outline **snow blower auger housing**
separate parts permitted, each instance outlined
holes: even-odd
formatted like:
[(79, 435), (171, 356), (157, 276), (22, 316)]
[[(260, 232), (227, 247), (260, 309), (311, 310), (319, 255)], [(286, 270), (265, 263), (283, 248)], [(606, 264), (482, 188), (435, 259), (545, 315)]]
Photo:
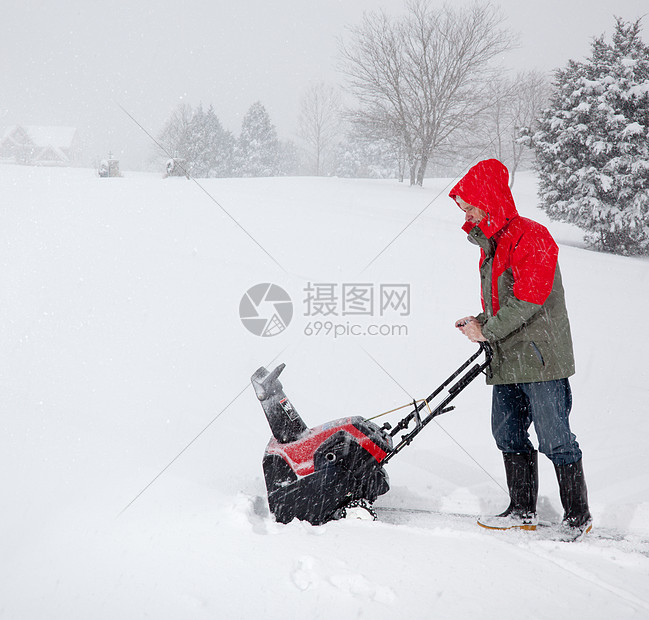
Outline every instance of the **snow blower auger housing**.
[[(387, 423), (381, 427), (360, 416), (340, 418), (312, 428), (308, 428), (285, 394), (278, 378), (286, 365), (281, 364), (271, 371), (261, 366), (251, 377), (252, 384), (266, 416), (273, 434), (265, 450), (262, 463), (270, 510), (278, 522), (287, 523), (296, 518), (317, 525), (345, 516), (346, 509), (359, 503), (371, 512), (371, 503), (389, 490), (389, 481), (384, 465), (407, 445), (434, 418), (453, 409), (449, 404), (469, 383), (485, 370), (491, 361), (491, 350), (488, 344), (482, 342), (478, 351), (473, 355), (427, 398), (418, 403), (413, 402), (413, 410), (393, 428)], [(439, 396), (446, 387), (448, 393), (432, 410), (430, 402)], [(395, 445), (394, 437), (401, 431), (406, 431), (413, 421), (415, 427), (403, 435)], [(484, 361), (467, 369), (483, 352), (485, 356)], [(421, 412), (426, 406), (426, 415), (422, 418)]]

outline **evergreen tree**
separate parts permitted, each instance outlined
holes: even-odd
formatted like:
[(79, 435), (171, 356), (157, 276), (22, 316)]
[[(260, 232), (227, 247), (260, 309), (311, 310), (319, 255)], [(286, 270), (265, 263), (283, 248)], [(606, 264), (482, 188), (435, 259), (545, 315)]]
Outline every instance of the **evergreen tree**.
[(230, 131), (224, 129), (212, 106), (211, 105), (204, 117), (204, 127), (205, 145), (204, 158), (206, 169), (206, 176), (211, 177), (226, 177), (232, 175), (235, 138)]
[(626, 254), (649, 254), (649, 48), (640, 38), (640, 20), (629, 24), (617, 17), (612, 43), (607, 43), (602, 36), (593, 41), (591, 57), (584, 62), (570, 61), (566, 68), (556, 72), (555, 89), (549, 108), (542, 113), (538, 130), (533, 136), (540, 182), (539, 191), (543, 207), (551, 218), (576, 224), (586, 230), (586, 240), (601, 249)]
[(192, 177), (207, 177), (208, 167), (206, 161), (206, 153), (209, 147), (205, 130), (205, 114), (201, 104), (193, 112), (187, 130), (187, 141), (185, 158), (186, 160), (185, 166), (186, 170)]
[(233, 161), (234, 138), (230, 132), (224, 129), (214, 111), (211, 105), (206, 113), (200, 104), (195, 110), (185, 103), (176, 108), (159, 136), (159, 141), (163, 148), (163, 153), (158, 153), (159, 156), (170, 157), (180, 160), (183, 170), (195, 178), (208, 177), (222, 177), (231, 175)]
[(241, 133), (237, 143), (235, 153), (237, 170), (240, 175), (246, 177), (269, 176), (275, 176), (279, 174), (279, 143), (275, 127), (271, 122), (269, 114), (260, 102), (256, 102), (249, 109), (243, 119)]

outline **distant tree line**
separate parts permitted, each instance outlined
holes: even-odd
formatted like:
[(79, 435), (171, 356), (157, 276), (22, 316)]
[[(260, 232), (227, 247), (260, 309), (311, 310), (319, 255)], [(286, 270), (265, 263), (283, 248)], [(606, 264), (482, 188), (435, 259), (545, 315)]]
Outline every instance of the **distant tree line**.
[(198, 178), (219, 177), (243, 177), (276, 176), (298, 173), (297, 149), (293, 143), (280, 141), (267, 111), (261, 102), (255, 102), (248, 110), (243, 118), (240, 136), (236, 137), (223, 127), (212, 106), (205, 111), (201, 105), (195, 108), (187, 104), (181, 104), (175, 109), (158, 136), (159, 147), (155, 154), (157, 159), (174, 158), (188, 175)]
[(482, 158), (497, 157), (508, 167), (512, 187), (519, 167), (538, 169), (540, 202), (551, 218), (573, 223), (584, 228), (589, 245), (624, 254), (649, 254), (649, 48), (640, 38), (640, 20), (628, 24), (618, 17), (611, 44), (599, 36), (592, 44), (592, 57), (582, 62), (571, 61), (555, 72), (554, 83), (542, 72), (530, 71), (511, 76), (494, 62), (515, 44), (515, 37), (503, 27), (500, 12), (487, 2), (460, 7), (434, 5), (432, 0), (408, 0), (402, 16), (391, 17), (380, 11), (366, 13), (360, 25), (351, 28), (340, 47), (340, 70), (347, 80), (341, 89), (324, 83), (311, 84), (302, 95), (297, 131), (298, 143), (280, 141), (265, 107), (258, 101), (246, 112), (239, 137), (224, 129), (211, 106), (207, 111), (182, 105), (172, 115), (159, 136), (165, 152), (186, 161), (187, 172), (194, 176), (264, 176), (305, 174), (397, 179), (421, 186), (427, 174), (454, 176)]
[(529, 144), (517, 141), (548, 96), (548, 81), (539, 73), (529, 73), (506, 79), (491, 62), (512, 46), (513, 35), (501, 26), (502, 16), (489, 4), (459, 9), (433, 6), (429, 0), (408, 1), (404, 15), (393, 19), (381, 12), (368, 12), (359, 26), (350, 28), (348, 40), (340, 47), (340, 71), (348, 79), (342, 89), (323, 83), (311, 84), (302, 95), (298, 120), (297, 142), (281, 142), (266, 110), (260, 102), (253, 104), (244, 117), (239, 137), (224, 129), (211, 106), (207, 111), (181, 104), (172, 114), (159, 137), (165, 153), (186, 161), (187, 172), (194, 176), (268, 176), (286, 174), (330, 175), (408, 180), (413, 185), (423, 185), (427, 171), (451, 174), (480, 153), (501, 158), (512, 172), (511, 181), (519, 164), (530, 158)]

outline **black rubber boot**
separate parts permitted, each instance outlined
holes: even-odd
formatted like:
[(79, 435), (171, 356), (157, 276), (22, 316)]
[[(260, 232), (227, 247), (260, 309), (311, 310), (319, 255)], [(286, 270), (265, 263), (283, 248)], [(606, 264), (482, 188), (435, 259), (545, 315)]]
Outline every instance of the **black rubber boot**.
[(505, 512), (536, 513), (536, 508), (538, 493), (538, 452), (534, 450), (529, 453), (503, 453), (503, 455), (510, 498), (510, 505)]
[(535, 530), (538, 523), (536, 508), (538, 493), (538, 452), (534, 450), (528, 453), (503, 453), (503, 457), (510, 499), (509, 507), (500, 515), (482, 517), (478, 518), (478, 524), (489, 529), (515, 529)]
[(587, 533), (592, 528), (592, 519), (588, 505), (587, 489), (584, 476), (582, 461), (581, 459), (575, 463), (566, 465), (555, 465), (561, 500), (564, 509), (563, 526), (576, 529)]

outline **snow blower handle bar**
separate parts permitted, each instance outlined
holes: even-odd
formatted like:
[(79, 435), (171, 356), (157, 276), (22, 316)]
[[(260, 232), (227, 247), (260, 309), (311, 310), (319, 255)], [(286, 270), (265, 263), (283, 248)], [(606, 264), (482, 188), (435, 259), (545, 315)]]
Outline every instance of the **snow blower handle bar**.
[[(412, 411), (395, 426), (389, 434), (393, 437), (401, 430), (407, 429), (410, 423), (414, 419), (416, 423), (415, 428), (407, 434), (403, 435), (400, 441), (393, 448), (381, 462), (384, 464), (411, 442), (418, 433), (434, 418), (455, 408), (448, 407), (449, 403), (479, 375), (490, 365), (493, 355), (491, 347), (487, 342), (480, 342), (480, 348), (429, 396), (418, 404), (414, 402)], [(428, 414), (423, 420), (419, 414), (424, 407), (428, 407), (430, 402), (453, 382), (448, 389), (448, 394), (436, 408), (431, 411), (429, 407)], [(483, 352), (485, 356), (484, 361), (471, 367), (466, 373), (461, 375)], [(455, 381), (458, 376), (461, 377)]]

